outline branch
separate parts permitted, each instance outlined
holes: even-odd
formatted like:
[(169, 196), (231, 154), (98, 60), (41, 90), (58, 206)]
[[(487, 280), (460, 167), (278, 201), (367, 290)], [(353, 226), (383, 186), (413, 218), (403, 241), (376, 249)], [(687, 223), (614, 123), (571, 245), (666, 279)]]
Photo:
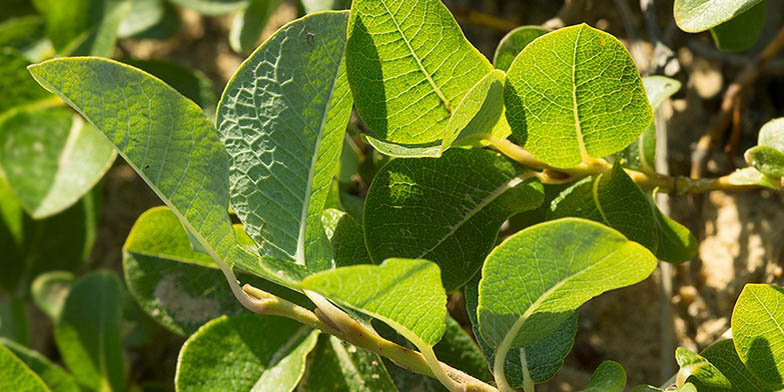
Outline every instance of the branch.
[[(251, 286), (246, 284), (242, 289), (252, 300), (252, 304), (245, 307), (256, 314), (280, 316), (292, 319), (302, 324), (337, 337), (359, 347), (387, 358), (399, 366), (415, 373), (435, 378), (426, 358), (419, 352), (412, 350), (385, 339), (372, 330), (367, 328), (332, 305), (321, 304), (326, 308), (320, 307), (314, 312)], [(464, 392), (497, 392), (496, 388), (444, 363), (440, 362), (441, 367), (451, 380), (459, 384)]]

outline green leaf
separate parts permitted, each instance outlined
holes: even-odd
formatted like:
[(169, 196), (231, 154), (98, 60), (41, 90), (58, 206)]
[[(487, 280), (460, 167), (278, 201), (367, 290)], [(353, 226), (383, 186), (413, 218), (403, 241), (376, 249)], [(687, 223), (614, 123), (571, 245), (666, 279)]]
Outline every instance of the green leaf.
[(175, 382), (177, 391), (184, 392), (210, 391), (221, 390), (271, 392), (284, 392), (293, 390), (305, 371), (306, 357), (316, 345), (318, 332), (289, 319), (245, 313), (233, 316), (223, 316), (207, 323), (187, 340), (180, 351)]
[(156, 78), (129, 66), (107, 59), (89, 58), (64, 58), (52, 60), (28, 67), (38, 83), (62, 98), (105, 134), (125, 159), (166, 204), (177, 214), (180, 220), (223, 269), (234, 261), (250, 269), (261, 271), (259, 261), (252, 257), (230, 260), (229, 255), (237, 257), (235, 234), (228, 215), (228, 178), (229, 156), (219, 141), (215, 129), (199, 107)]
[(121, 391), (125, 390), (127, 373), (120, 333), (124, 294), (124, 289), (121, 281), (115, 274), (107, 271), (100, 271), (84, 275), (74, 283), (65, 301), (60, 317), (55, 324), (54, 335), (57, 346), (65, 364), (71, 371), (80, 386), (96, 390), (104, 390)]
[(622, 150), (638, 137), (651, 123), (653, 116), (640, 76), (627, 50), (615, 37), (582, 23), (549, 33), (530, 43), (517, 57), (509, 69), (505, 89), (506, 117), (518, 142), (540, 160), (552, 166), (566, 168), (576, 166), (592, 157), (599, 158)]
[(367, 252), (364, 239), (362, 226), (348, 213), (334, 209), (326, 209), (322, 214), (322, 223), (334, 250), (336, 266), (346, 266), (358, 264), (371, 264), (372, 262)]
[(540, 184), (531, 178), (533, 174), (493, 151), (474, 149), (455, 149), (447, 151), (440, 159), (394, 159), (377, 174), (367, 194), (363, 216), (366, 242), (369, 254), (376, 263), (391, 257), (423, 258), (435, 261), (441, 268), (444, 287), (451, 291), (465, 284), (477, 271), (495, 243), (500, 225), (513, 214), (538, 207), (543, 202), (543, 191)]
[(232, 48), (235, 52), (242, 53), (246, 53), (256, 48), (265, 27), (270, 17), (280, 4), (282, 0), (249, 0), (248, 7), (236, 15), (233, 19), (229, 36), (229, 41)]
[(180, 6), (194, 10), (202, 14), (211, 16), (227, 14), (241, 9), (247, 6), (250, 0), (170, 0), (174, 3)]
[(3, 296), (0, 300), (0, 337), (4, 337), (25, 345), (30, 344), (30, 322), (26, 307), (26, 303), (22, 300), (13, 296)]
[(521, 26), (514, 29), (505, 35), (499, 43), (494, 55), (493, 63), (496, 68), (501, 70), (508, 71), (515, 58), (527, 45), (537, 38), (551, 31), (551, 30), (537, 26)]
[(151, 28), (160, 22), (164, 18), (165, 12), (165, 8), (163, 0), (130, 0), (131, 6), (129, 10), (118, 27), (118, 37), (123, 38), (127, 38), (143, 32)]
[[(651, 124), (636, 141), (631, 143), (623, 152), (623, 156), (625, 159), (624, 165), (632, 169), (645, 171), (651, 173), (655, 173), (656, 141), (656, 132), (654, 123)], [(679, 81), (659, 75), (643, 77), (643, 82), (649, 102), (654, 112), (656, 111), (662, 102), (680, 90), (681, 84)]]
[[(334, 270), (321, 272), (308, 277), (301, 283), (304, 289), (314, 291), (336, 302), (372, 316), (386, 323), (421, 349), (435, 345), (444, 335), (446, 314), (446, 295), (440, 281), (440, 271), (436, 264), (426, 260), (402, 259), (387, 259), (382, 265), (361, 265), (338, 268)], [(362, 286), (357, 286), (355, 282), (362, 282)], [(416, 306), (404, 306), (408, 304), (416, 304)]]
[(779, 118), (767, 122), (761, 129), (758, 136), (758, 144), (768, 146), (776, 149), (780, 151), (784, 151), (784, 118)]
[(325, 12), (303, 17), (283, 27), (254, 52), (233, 77), (224, 92), (218, 111), (218, 129), (231, 157), (230, 178), (232, 205), (250, 237), (260, 246), (261, 254), (293, 262), (314, 272), (332, 267), (332, 251), (329, 247), (320, 220), (333, 178), (337, 171), (346, 127), (350, 116), (352, 101), (345, 75), (343, 57), (348, 14), (344, 12)]
[(776, 190), (781, 189), (782, 185), (781, 179), (774, 178), (762, 173), (754, 167), (747, 167), (745, 168), (736, 170), (727, 177), (728, 183), (735, 185), (757, 185)]
[(781, 377), (784, 373), (784, 301), (784, 289), (773, 285), (755, 284), (748, 284), (744, 288), (735, 305), (732, 316), (731, 323), (735, 348), (741, 360), (758, 378), (769, 386), (776, 390), (782, 389), (784, 382)]
[[(639, 244), (629, 241), (620, 233), (594, 222), (577, 218), (565, 218), (536, 225), (514, 234), (493, 250), (485, 261), (479, 286), (478, 325), (482, 336), (496, 351), (495, 364), (502, 363), (509, 351), (530, 345), (551, 334), (584, 302), (606, 291), (634, 284), (648, 277), (656, 267), (657, 262), (653, 254)], [(494, 371), (498, 383), (505, 372), (497, 367)]]
[(358, 114), (369, 127), (377, 139), (388, 142), (406, 144), (424, 144), (441, 140), (448, 122), (459, 103), (470, 89), (493, 68), (488, 60), (468, 42), (447, 7), (439, 0), (408, 1), (404, 0), (353, 0), (346, 57), (347, 72)]
[(58, 319), (67, 296), (71, 288), (75, 278), (73, 273), (66, 271), (53, 271), (46, 272), (38, 276), (33, 282), (31, 286), (31, 293), (33, 301), (37, 307), (54, 320)]
[(734, 18), (712, 28), (711, 33), (718, 48), (723, 51), (728, 52), (740, 52), (748, 50), (753, 47), (760, 35), (765, 24), (766, 7), (765, 2), (761, 2)]
[(51, 45), (48, 41), (44, 40), (46, 34), (44, 22), (42, 17), (38, 15), (30, 15), (28, 16), (13, 18), (0, 23), (0, 47), (7, 47), (19, 50), (24, 53), (26, 58), (36, 58), (40, 56), (39, 52), (51, 49)]
[(434, 347), (434, 351), (439, 360), (476, 378), (488, 382), (492, 380), (492, 375), (489, 373), (487, 364), (483, 353), (480, 348), (458, 322), (451, 317), (447, 317), (446, 320), (447, 325), (444, 336)]
[(548, 219), (554, 219), (566, 217), (576, 217), (588, 219), (607, 225), (621, 232), (630, 240), (638, 242), (655, 253), (658, 246), (658, 229), (653, 209), (647, 197), (626, 173), (620, 164), (616, 163), (610, 172), (587, 178), (566, 189), (551, 204), (551, 209)]
[[(551, 379), (561, 368), (565, 358), (572, 349), (578, 326), (578, 316), (576, 312), (569, 318), (550, 335), (532, 344), (516, 350), (511, 350), (507, 356), (504, 367), (507, 380), (512, 387), (522, 387), (524, 379), (520, 353), (525, 353), (527, 369), (533, 382), (538, 383), (543, 383)], [(464, 287), (464, 292), (467, 310), (474, 334), (487, 362), (487, 366), (492, 371), (495, 350), (481, 335), (477, 318), (478, 294), (478, 288), (480, 277), (476, 276)]]
[(0, 164), (12, 189), (28, 212), (36, 219), (40, 219), (57, 214), (75, 203), (96, 184), (113, 163), (117, 155), (112, 146), (97, 129), (85, 123), (83, 119), (65, 108), (19, 111), (3, 118), (0, 123)]
[[(648, 385), (639, 385), (632, 388), (631, 392), (665, 392), (665, 390), (660, 388)], [(667, 389), (667, 392), (698, 392), (695, 386), (691, 383), (687, 383), (676, 389)]]
[(350, 8), (351, 4), (351, 0), (300, 0), (301, 3), (306, 13), (309, 14), (322, 11), (335, 10), (346, 9)]
[(66, 372), (59, 366), (53, 363), (48, 359), (39, 353), (12, 341), (0, 338), (0, 345), (6, 348), (20, 360), (41, 379), (52, 392), (78, 392), (80, 391), (72, 376)]
[(688, 380), (695, 385), (700, 392), (704, 391), (708, 392), (735, 391), (733, 385), (720, 370), (705, 358), (682, 347), (677, 347), (675, 356), (680, 369), (677, 374), (676, 379), (680, 384)]
[[(233, 296), (223, 277), (217, 269), (217, 265), (207, 256), (192, 249), (187, 233), (173, 212), (165, 207), (157, 207), (147, 211), (139, 217), (133, 227), (123, 248), (123, 268), (128, 289), (142, 309), (157, 322), (178, 335), (187, 337), (208, 321), (222, 315), (233, 315), (245, 310)], [(280, 295), (301, 304), (307, 302), (303, 296), (292, 298), (293, 291), (283, 292), (281, 287), (262, 280), (240, 275), (242, 281), (251, 283), (255, 287)]]
[(704, 31), (710, 29), (736, 17), (742, 14), (754, 6), (762, 2), (764, 0), (675, 0), (673, 13), (677, 25), (684, 31), (694, 33)]
[(744, 392), (762, 392), (769, 391), (759, 379), (750, 372), (740, 359), (735, 349), (733, 339), (727, 339), (714, 343), (701, 352), (700, 355), (714, 366), (728, 379), (737, 390)]
[(147, 60), (121, 59), (122, 62), (137, 68), (149, 73), (160, 79), (186, 97), (201, 107), (209, 117), (213, 117), (218, 99), (215, 91), (215, 87), (213, 83), (205, 74), (198, 70), (194, 70), (174, 62), (156, 59)]
[(673, 263), (679, 263), (688, 261), (696, 256), (698, 248), (698, 243), (692, 232), (688, 229), (665, 215), (654, 205), (653, 208), (658, 228), (658, 246), (655, 253), (656, 257), (661, 260)]
[(582, 392), (623, 392), (626, 385), (626, 374), (622, 366), (616, 362), (612, 361), (603, 361), (594, 372), (586, 389), (583, 389)]
[(297, 392), (357, 392), (372, 391), (397, 392), (398, 390), (379, 356), (342, 341), (334, 336), (322, 335), (312, 354), (302, 381), (297, 388)]
[(50, 390), (43, 381), (5, 346), (0, 345), (0, 390), (27, 392), (48, 392)]
[(780, 178), (784, 177), (784, 118), (780, 118), (769, 121), (761, 128), (758, 138), (758, 145), (746, 151), (745, 156), (746, 161), (762, 173), (773, 178)]
[(36, 85), (35, 81), (30, 77), (25, 68), (29, 63), (22, 53), (14, 49), (8, 48), (0, 48), (0, 72), (3, 76), (0, 80), (0, 90), (4, 92), (0, 97), (0, 121), (9, 115), (12, 110), (17, 110), (21, 107), (34, 107), (37, 105), (46, 105), (58, 101), (50, 96), (45, 90)]
[(38, 0), (39, 6), (45, 18), (48, 35), (55, 49), (60, 53), (71, 55), (90, 55), (106, 57), (110, 57), (113, 51), (117, 37), (118, 29), (124, 18), (131, 9), (131, 2), (127, 0), (76, 0), (65, 2), (58, 0)]
[(24, 259), (26, 254), (24, 243), (26, 234), (25, 225), (29, 219), (24, 211), (22, 206), (12, 192), (10, 187), (4, 178), (0, 175), (0, 254), (5, 255), (0, 261), (3, 272), (0, 276), (0, 288), (12, 293), (19, 284), (25, 269)]

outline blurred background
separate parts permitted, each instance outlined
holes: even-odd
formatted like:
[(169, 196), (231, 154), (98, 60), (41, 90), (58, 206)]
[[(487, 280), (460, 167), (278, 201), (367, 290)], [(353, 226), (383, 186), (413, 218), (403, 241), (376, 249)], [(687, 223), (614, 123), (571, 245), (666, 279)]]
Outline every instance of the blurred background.
[[(555, 28), (584, 22), (615, 35), (628, 47), (642, 75), (662, 74), (681, 81), (684, 88), (659, 110), (660, 123), (667, 131), (670, 174), (688, 176), (722, 176), (743, 165), (742, 152), (755, 144), (760, 125), (784, 114), (784, 60), (780, 56), (744, 75), (784, 24), (784, 1), (768, 1), (765, 23), (757, 43), (749, 51), (730, 53), (718, 51), (709, 32), (690, 35), (677, 28), (672, 17), (673, 0), (445, 0), (470, 41), (491, 59), (501, 37), (519, 25), (540, 25)], [(673, 350), (678, 344), (698, 352), (728, 330), (732, 307), (744, 284), (751, 282), (782, 283), (784, 244), (784, 194), (764, 190), (738, 194), (718, 192), (700, 196), (673, 196), (668, 202), (671, 216), (692, 230), (700, 241), (698, 258), (634, 286), (597, 297), (582, 308), (576, 343), (562, 370), (542, 391), (567, 391), (586, 384), (591, 372), (605, 359), (616, 360), (626, 368), (630, 385), (641, 383), (660, 385), (676, 372)], [(251, 11), (246, 0), (130, 0), (130, 7), (117, 12), (112, 1), (29, 0), (0, 0), (0, 96), (18, 87), (8, 75), (17, 74), (24, 65), (60, 54), (99, 54), (132, 64), (156, 75), (199, 104), (212, 117), (222, 89), (246, 56), (277, 28), (311, 10), (318, 1), (271, 0)], [(136, 218), (148, 208), (163, 204), (122, 159), (106, 159), (108, 170), (84, 197), (61, 212), (34, 218), (12, 183), (0, 186), (0, 282), (0, 334), (26, 344), (56, 361), (59, 356), (52, 337), (52, 322), (30, 285), (46, 271), (68, 271), (78, 276), (94, 269), (110, 269), (122, 275), (122, 246)], [(128, 297), (123, 332), (133, 381), (160, 390), (172, 390), (177, 354), (184, 339), (169, 332), (147, 318)], [(342, 170), (340, 186), (346, 197), (360, 205), (371, 175), (386, 161), (358, 138), (362, 126), (355, 117), (351, 125), (350, 169)], [(13, 166), (13, 141), (0, 129), (0, 165)], [(450, 313), (463, 324), (468, 324), (460, 292), (450, 296)], [(98, 43), (92, 32), (108, 26), (117, 28), (116, 42)], [(27, 169), (48, 159), (34, 148), (26, 159)], [(83, 23), (56, 30), (58, 18)], [(53, 285), (44, 293), (50, 301), (63, 294)], [(10, 104), (0, 97), (0, 118), (10, 112)], [(333, 0), (328, 7), (348, 7), (349, 0)], [(35, 178), (35, 169), (25, 175)], [(77, 3), (84, 7), (74, 12)]]

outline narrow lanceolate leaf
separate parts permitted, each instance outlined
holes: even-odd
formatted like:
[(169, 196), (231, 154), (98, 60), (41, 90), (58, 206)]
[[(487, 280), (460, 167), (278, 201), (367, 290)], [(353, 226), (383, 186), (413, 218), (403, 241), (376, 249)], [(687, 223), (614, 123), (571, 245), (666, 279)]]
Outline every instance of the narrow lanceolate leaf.
[(758, 145), (748, 150), (745, 154), (746, 161), (760, 172), (774, 179), (779, 179), (784, 177), (784, 117), (767, 122), (761, 129), (758, 138)]
[(594, 372), (587, 387), (581, 391), (584, 392), (623, 392), (626, 385), (626, 374), (622, 366), (616, 362), (612, 361), (603, 361)]
[(50, 390), (44, 382), (28, 367), (7, 348), (4, 346), (0, 345), (0, 390), (34, 392), (49, 392)]
[(218, 111), (218, 128), (231, 158), (230, 179), (232, 205), (250, 237), (260, 245), (262, 255), (291, 261), (316, 271), (331, 267), (332, 256), (320, 220), (333, 178), (337, 170), (344, 137), (352, 106), (351, 94), (345, 78), (344, 55), (348, 12), (319, 13), (299, 19), (283, 27), (260, 47), (240, 68), (224, 92)]
[(658, 229), (653, 208), (649, 202), (647, 197), (631, 179), (617, 162), (611, 172), (587, 178), (579, 182), (562, 192), (551, 204), (550, 218), (575, 217), (586, 218), (607, 225), (619, 231), (629, 239), (639, 243), (654, 252), (658, 246)]
[(33, 282), (31, 286), (31, 293), (33, 301), (37, 307), (49, 316), (53, 320), (58, 320), (66, 298), (75, 279), (73, 273), (66, 271), (51, 271), (39, 275)]
[[(186, 337), (193, 333), (206, 322), (222, 315), (233, 315), (243, 311), (243, 307), (232, 296), (231, 291), (213, 260), (206, 255), (192, 250), (187, 233), (173, 212), (166, 207), (157, 207), (147, 211), (137, 219), (123, 247), (123, 268), (128, 289), (142, 309), (157, 322), (173, 332)], [(283, 293), (281, 287), (249, 276), (240, 275), (240, 280), (261, 289), (291, 299), (292, 292)], [(296, 303), (305, 302), (300, 299)]]
[(368, 192), (363, 215), (366, 243), (369, 254), (376, 263), (391, 257), (424, 258), (435, 262), (440, 266), (445, 287), (449, 292), (465, 284), (478, 270), (495, 243), (499, 227), (513, 214), (538, 207), (543, 202), (543, 191), (540, 184), (532, 179), (531, 173), (495, 152), (475, 149), (455, 149), (447, 151), (440, 159), (394, 159), (377, 174)]
[(653, 116), (638, 72), (628, 52), (615, 37), (583, 24), (561, 29), (545, 35), (526, 46), (509, 68), (505, 90), (506, 115), (514, 135), (522, 145), (541, 161), (556, 167), (573, 167), (586, 160), (605, 156), (622, 150), (638, 137), (651, 123)]
[[(656, 257), (642, 246), (625, 238), (621, 233), (591, 221), (575, 218), (565, 218), (536, 225), (519, 232), (507, 239), (490, 254), (485, 262), (479, 287), (478, 322), (481, 335), (496, 350), (495, 365), (502, 364), (510, 351), (536, 342), (552, 333), (583, 303), (604, 292), (634, 284), (648, 277), (656, 267)], [(504, 382), (504, 369), (494, 365), (495, 381)]]
[(181, 221), (217, 262), (229, 263), (227, 256), (236, 243), (233, 229), (227, 213), (228, 203), (228, 176), (229, 158), (219, 140), (215, 129), (199, 107), (156, 78), (134, 68), (114, 61), (97, 58), (61, 58), (28, 67), (34, 78), (43, 86), (63, 99), (106, 135), (120, 153), (165, 203), (177, 214)]
[(738, 390), (744, 392), (764, 392), (769, 390), (743, 363), (740, 359), (735, 349), (733, 339), (728, 339), (714, 343), (701, 352), (700, 355), (707, 360), (721, 372), (732, 384)]
[(740, 15), (764, 0), (675, 0), (674, 5), (674, 17), (677, 25), (683, 30), (687, 32), (699, 32), (707, 30), (723, 23)]
[(538, 26), (520, 26), (507, 33), (499, 43), (494, 55), (493, 63), (496, 68), (507, 71), (518, 54), (530, 43), (537, 38), (551, 31)]
[(393, 143), (416, 144), (435, 142), (441, 139), (448, 122), (462, 98), (479, 80), (492, 70), (491, 63), (468, 42), (450, 12), (440, 0), (355, 0), (352, 5), (346, 61), (349, 80), (359, 115), (369, 127), (377, 139)]
[(762, 30), (765, 24), (766, 9), (765, 2), (763, 1), (734, 18), (711, 29), (711, 33), (718, 48), (723, 51), (730, 52), (739, 52), (751, 49), (757, 41)]
[(374, 391), (397, 392), (398, 390), (382, 361), (378, 355), (356, 347), (333, 336), (322, 335), (312, 354), (302, 381), (297, 388), (297, 392), (355, 392)]
[(207, 323), (187, 340), (180, 351), (175, 382), (177, 392), (193, 392), (222, 390), (270, 392), (289, 392), (293, 390), (305, 372), (306, 358), (315, 346), (318, 338), (318, 332), (289, 319), (245, 313), (234, 316), (223, 316)]
[[(532, 344), (509, 352), (504, 365), (505, 373), (508, 383), (513, 387), (519, 387), (523, 386), (524, 376), (521, 361), (521, 354), (525, 354), (526, 362), (526, 370), (534, 383), (543, 383), (551, 379), (561, 368), (564, 360), (573, 347), (575, 337), (578, 327), (578, 317), (576, 312), (560, 325), (554, 332)], [(472, 281), (467, 284), (464, 289), (465, 300), (468, 314), (476, 340), (480, 347), (487, 362), (487, 367), (492, 371), (495, 354), (495, 348), (482, 337), (477, 318), (478, 294), (478, 288), (480, 277), (476, 276)]]
[(66, 108), (21, 110), (2, 118), (0, 122), (0, 166), (14, 192), (33, 218), (40, 219), (56, 214), (71, 206), (97, 183), (114, 161), (116, 153), (111, 143), (106, 140), (102, 133)]
[(57, 346), (64, 362), (80, 386), (95, 390), (123, 391), (126, 387), (126, 366), (120, 334), (124, 295), (124, 289), (119, 278), (111, 272), (105, 271), (87, 274), (75, 282), (67, 297), (59, 319), (55, 323), (54, 335)]
[[(52, 392), (79, 392), (80, 390), (73, 377), (61, 368), (39, 353), (12, 341), (0, 338), (0, 346), (4, 346), (9, 350), (31, 370), (41, 379)], [(8, 389), (11, 390), (21, 390), (20, 386), (16, 387), (20, 389)]]
[(676, 382), (681, 384), (687, 381), (692, 383), (697, 387), (699, 391), (718, 392), (727, 391), (725, 392), (734, 391), (741, 386), (735, 387), (725, 375), (709, 361), (700, 355), (682, 347), (676, 348), (676, 360), (680, 368), (676, 376)]
[(399, 259), (389, 259), (380, 265), (361, 265), (344, 267), (311, 275), (303, 281), (302, 285), (304, 289), (313, 291), (339, 303), (372, 316), (386, 323), (418, 347), (431, 347), (440, 340), (445, 331), (446, 307), (446, 295), (440, 281), (440, 273), (437, 265), (427, 260)]
[[(656, 142), (656, 132), (654, 123), (651, 124), (636, 141), (631, 143), (623, 152), (623, 156), (625, 159), (624, 165), (635, 170), (642, 170), (651, 173), (655, 172)], [(643, 82), (649, 102), (654, 112), (657, 110), (661, 103), (679, 90), (681, 86), (680, 82), (676, 80), (662, 76), (657, 75), (644, 77)]]
[(750, 284), (745, 286), (734, 307), (731, 323), (735, 348), (742, 362), (762, 381), (775, 390), (783, 389), (784, 383), (784, 289), (773, 285), (755, 284)]

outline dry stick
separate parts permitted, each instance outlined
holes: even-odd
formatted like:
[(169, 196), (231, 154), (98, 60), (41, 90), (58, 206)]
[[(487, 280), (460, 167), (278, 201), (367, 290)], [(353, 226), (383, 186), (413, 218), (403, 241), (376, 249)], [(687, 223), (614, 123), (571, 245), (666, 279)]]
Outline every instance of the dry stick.
[(773, 39), (760, 54), (741, 71), (733, 82), (727, 89), (723, 98), (719, 114), (715, 119), (712, 126), (708, 130), (699, 140), (692, 154), (692, 161), (690, 177), (694, 179), (700, 179), (709, 151), (714, 142), (721, 139), (726, 129), (731, 122), (733, 110), (741, 99), (745, 89), (759, 78), (760, 74), (780, 51), (784, 48), (784, 27), (782, 27)]
[[(367, 328), (341, 311), (321, 311), (321, 307), (314, 312), (254, 287), (246, 284), (242, 288), (251, 300), (252, 304), (246, 308), (255, 313), (265, 315), (274, 315), (292, 319), (302, 324), (337, 337), (359, 347), (387, 358), (399, 366), (413, 372), (430, 377), (435, 377), (424, 356), (418, 352), (399, 345), (383, 338), (374, 331)], [(442, 362), (441, 367), (451, 379), (460, 384), (463, 392), (497, 392), (496, 388)]]

